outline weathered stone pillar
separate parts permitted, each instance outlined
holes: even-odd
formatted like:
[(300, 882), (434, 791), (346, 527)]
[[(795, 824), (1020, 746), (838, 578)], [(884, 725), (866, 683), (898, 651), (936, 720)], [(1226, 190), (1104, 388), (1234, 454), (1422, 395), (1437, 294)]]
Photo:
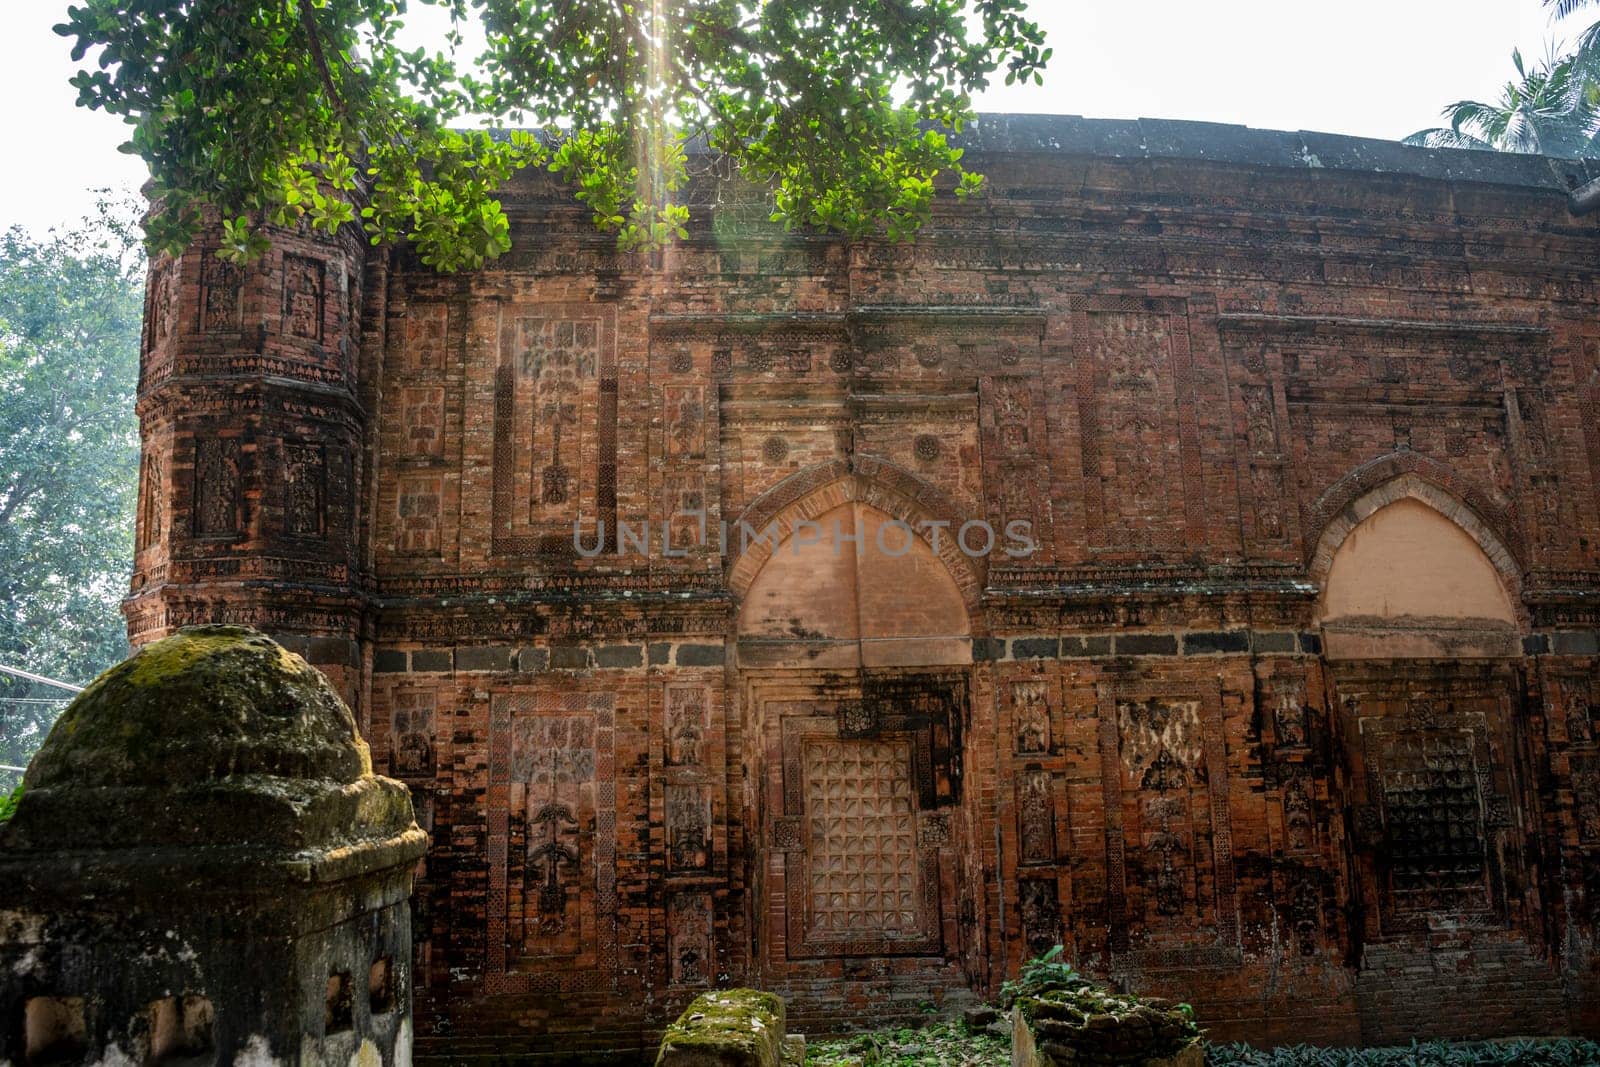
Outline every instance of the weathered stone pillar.
[(153, 643), (97, 679), (63, 714), (27, 772), (22, 803), (0, 835), (0, 1064), (37, 1062), (277, 1064), (405, 1064), (411, 1059), (409, 897), (413, 870), (427, 843), (402, 784), (375, 775), (353, 717), (322, 674), (260, 633), (237, 626), (202, 626)]

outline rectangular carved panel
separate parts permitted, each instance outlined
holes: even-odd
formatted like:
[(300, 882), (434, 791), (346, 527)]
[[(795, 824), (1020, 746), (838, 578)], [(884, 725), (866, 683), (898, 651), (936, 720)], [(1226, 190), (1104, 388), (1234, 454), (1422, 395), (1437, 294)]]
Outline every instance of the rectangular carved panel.
[(193, 529), (196, 537), (225, 537), (239, 534), (242, 525), (241, 506), (241, 450), (239, 440), (230, 438), (208, 438), (197, 441), (194, 472), (193, 505)]
[(438, 458), (444, 454), (444, 408), (445, 392), (443, 388), (432, 386), (410, 386), (401, 390), (401, 433), (406, 454), (415, 457)]
[(159, 454), (147, 451), (143, 461), (140, 488), (141, 495), (138, 528), (138, 549), (142, 550), (161, 543), (164, 531), (163, 519), (167, 503), (167, 488), (165, 484), (164, 465)]
[(1012, 681), (1009, 687), (1015, 737), (1015, 747), (1018, 754), (1047, 753), (1051, 748), (1051, 718), (1048, 697), (1048, 682), (1041, 680)]
[(669, 978), (671, 984), (683, 986), (708, 986), (715, 973), (712, 902), (709, 893), (674, 893), (667, 898), (667, 927)]
[(434, 554), (440, 551), (440, 529), (443, 505), (443, 481), (439, 476), (405, 476), (399, 480), (397, 502), (396, 552), (407, 554)]
[(804, 926), (808, 942), (926, 939), (929, 916), (923, 910), (914, 798), (910, 778), (910, 744), (905, 741), (813, 741), (805, 746), (805, 796), (808, 839), (808, 905)]
[(321, 538), (326, 529), (327, 468), (323, 446), (307, 443), (286, 443), (284, 471), (284, 525), (287, 536), (303, 538)]
[(317, 342), (322, 341), (325, 301), (325, 266), (320, 260), (287, 253), (284, 257), (283, 332), (289, 336)]
[(243, 270), (239, 265), (220, 259), (212, 250), (202, 255), (198, 328), (203, 333), (240, 331), (241, 318)]
[(540, 991), (563, 992), (611, 988), (616, 969), (616, 818), (614, 698), (608, 694), (518, 692), (496, 695), (490, 709), (489, 782), (487, 797), (489, 881), (485, 988), (492, 993)]
[(498, 337), (499, 355), (495, 381), (493, 507), (494, 550), (498, 553), (525, 554), (571, 550), (573, 522), (578, 521), (588, 530), (599, 520), (615, 531), (616, 408), (615, 331), (612, 309), (583, 305), (512, 305), (501, 315)]
[(708, 709), (708, 695), (705, 687), (698, 685), (667, 685), (664, 698), (665, 762), (668, 766), (698, 767), (702, 764), (709, 726)]
[(448, 307), (441, 305), (422, 305), (409, 308), (404, 319), (404, 337), (408, 369), (419, 372), (436, 371), (444, 368), (448, 318)]
[(1175, 348), (1170, 316), (1131, 309), (1108, 309), (1081, 312), (1087, 388), (1080, 402), (1085, 429), (1084, 474), (1093, 498), (1088, 504), (1090, 522), (1102, 525), (1095, 540), (1101, 547), (1143, 550), (1175, 547), (1181, 543), (1185, 506), (1174, 372)]
[(1017, 801), (1018, 838), (1021, 863), (1026, 864), (1047, 864), (1055, 861), (1055, 808), (1051, 776), (1048, 771), (1037, 767), (1030, 767), (1021, 774), (1016, 785)]
[(401, 778), (431, 777), (434, 772), (434, 751), (433, 728), (437, 695), (431, 690), (399, 689), (392, 696), (391, 740), (392, 750), (391, 761), (392, 773)]
[(1222, 735), (1220, 693), (1207, 687), (1138, 683), (1112, 695), (1109, 705), (1103, 704), (1100, 738), (1107, 819), (1108, 884), (1113, 950), (1146, 964), (1162, 966), (1230, 958), (1239, 951), (1239, 904), (1235, 889), (1226, 751)]

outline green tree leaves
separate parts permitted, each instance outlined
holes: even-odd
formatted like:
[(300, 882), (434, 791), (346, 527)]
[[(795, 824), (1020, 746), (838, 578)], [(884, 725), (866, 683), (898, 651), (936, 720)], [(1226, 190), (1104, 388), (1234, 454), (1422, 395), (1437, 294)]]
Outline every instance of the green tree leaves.
[[(17, 228), (0, 236), (0, 663), (80, 684), (126, 656), (128, 647), (119, 607), (131, 568), (139, 434), (134, 410), (144, 269), (132, 207), (102, 207), (100, 218), (36, 241)], [(4, 679), (0, 691), (0, 763), (23, 763), (58, 710), (59, 691)]]
[(0, 661), (78, 683), (122, 658), (128, 648), (118, 608), (131, 567), (133, 499), (139, 450), (138, 426), (133, 407), (137, 375), (143, 268), (131, 211), (125, 210), (36, 242), (16, 228), (0, 237), (0, 606)]
[(1583, 52), (1562, 56), (1552, 55), (1530, 67), (1516, 49), (1511, 55), (1517, 78), (1506, 83), (1499, 98), (1492, 102), (1464, 100), (1449, 104), (1442, 112), (1450, 121), (1450, 126), (1423, 130), (1405, 138), (1405, 143), (1432, 147), (1469, 148), (1573, 157), (1594, 154), (1600, 127), (1600, 93), (1591, 59)]
[(598, 225), (627, 249), (658, 247), (683, 233), (688, 213), (678, 199), (692, 164), (733, 165), (772, 188), (777, 222), (906, 238), (926, 221), (942, 174), (965, 196), (979, 187), (945, 137), (971, 119), (970, 95), (1002, 70), (1007, 81), (1038, 78), (1051, 53), (1021, 0), (427, 0), (451, 16), (450, 45), (463, 41), (462, 26), (480, 22), (486, 43), (476, 60), (401, 45), (405, 0), (84, 0), (57, 29), (97, 66), (74, 77), (81, 104), (124, 116), (133, 128), (127, 148), (148, 162), (163, 211), (147, 231), (152, 246), (172, 252), (191, 241), (208, 209), (229, 222), (223, 254), (240, 259), (258, 254), (260, 225), (304, 222), (328, 232), (358, 219), (374, 242), (410, 238), (425, 262), (445, 271), (473, 267), (509, 248), (509, 228), (495, 193), (518, 168), (546, 166), (567, 179)]
[[(1553, 44), (1543, 61), (1530, 66), (1516, 48), (1511, 56), (1516, 77), (1507, 81), (1495, 102), (1463, 100), (1447, 105), (1442, 112), (1451, 125), (1421, 130), (1404, 139), (1404, 143), (1429, 147), (1467, 148), (1541, 154), (1562, 157), (1593, 157), (1600, 153), (1600, 22), (1596, 22), (1581, 33), (1572, 52), (1560, 55)], [(1543, 0), (1557, 21), (1586, 8), (1600, 4), (1600, 0)]]

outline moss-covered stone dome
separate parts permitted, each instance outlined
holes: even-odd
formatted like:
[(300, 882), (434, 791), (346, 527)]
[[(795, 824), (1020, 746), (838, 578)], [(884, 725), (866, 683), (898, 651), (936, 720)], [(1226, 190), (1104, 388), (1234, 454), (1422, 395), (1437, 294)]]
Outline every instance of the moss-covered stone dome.
[(351, 713), (320, 672), (258, 631), (240, 625), (193, 626), (149, 645), (98, 677), (63, 712), (26, 773), (27, 790), (66, 786), (178, 787), (245, 775), (351, 783), (371, 773), (370, 756)]
[(266, 636), (244, 626), (210, 625), (188, 628), (146, 647), (96, 679), (63, 713), (25, 774), (25, 791), (12, 818), (0, 826), (0, 861), (30, 855), (38, 872), (78, 850), (120, 852), (166, 869), (185, 864), (199, 885), (226, 877), (216, 872), (238, 869), (246, 852), (258, 873), (273, 869), (290, 878), (343, 877), (337, 873), (422, 855), (427, 836), (415, 826), (409, 791), (402, 783), (372, 774), (369, 753), (350, 711), (320, 672)]

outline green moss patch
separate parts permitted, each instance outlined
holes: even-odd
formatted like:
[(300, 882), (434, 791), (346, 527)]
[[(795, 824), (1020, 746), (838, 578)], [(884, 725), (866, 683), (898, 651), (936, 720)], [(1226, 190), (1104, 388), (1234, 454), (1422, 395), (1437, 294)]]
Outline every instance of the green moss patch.
[(144, 648), (97, 678), (62, 714), (26, 773), (28, 789), (52, 787), (186, 785), (244, 775), (353, 782), (370, 772), (370, 758), (350, 712), (320, 672), (261, 633), (246, 627), (215, 625), (188, 628)]
[(750, 989), (733, 989), (706, 993), (695, 999), (664, 1035), (656, 1063), (658, 1067), (781, 1067), (786, 1011), (782, 999), (774, 994)]

